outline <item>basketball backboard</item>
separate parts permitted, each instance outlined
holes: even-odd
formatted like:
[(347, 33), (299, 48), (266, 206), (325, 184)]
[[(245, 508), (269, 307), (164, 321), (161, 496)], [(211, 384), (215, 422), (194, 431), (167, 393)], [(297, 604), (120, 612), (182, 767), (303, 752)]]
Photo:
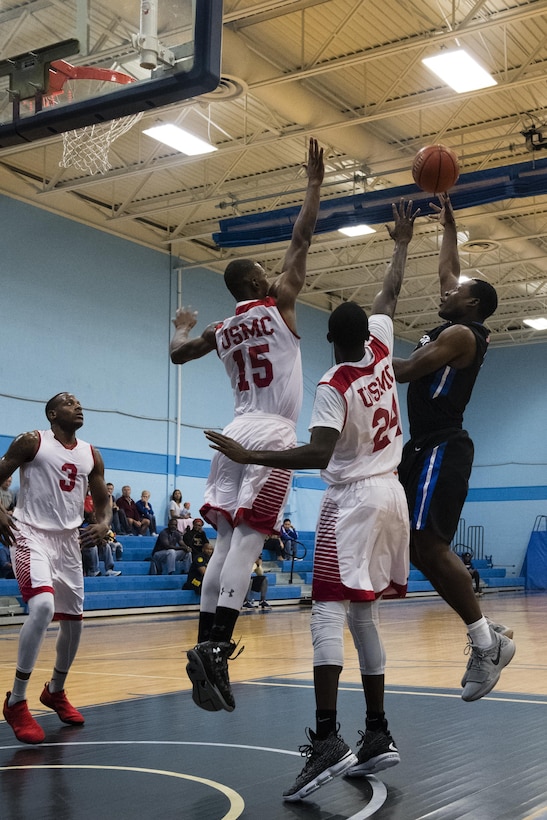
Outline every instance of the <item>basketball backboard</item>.
[(0, 0), (0, 148), (45, 138), (71, 130), (164, 106), (214, 90), (219, 83), (223, 0), (69, 0)]

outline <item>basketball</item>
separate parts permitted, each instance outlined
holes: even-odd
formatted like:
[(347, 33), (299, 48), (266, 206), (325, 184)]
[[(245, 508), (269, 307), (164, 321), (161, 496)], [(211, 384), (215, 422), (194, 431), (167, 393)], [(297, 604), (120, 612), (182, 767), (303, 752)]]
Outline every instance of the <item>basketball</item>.
[(423, 191), (434, 194), (447, 191), (454, 186), (459, 176), (459, 167), (457, 155), (449, 148), (440, 144), (433, 144), (425, 147), (418, 151), (413, 162), (412, 173), (415, 182)]

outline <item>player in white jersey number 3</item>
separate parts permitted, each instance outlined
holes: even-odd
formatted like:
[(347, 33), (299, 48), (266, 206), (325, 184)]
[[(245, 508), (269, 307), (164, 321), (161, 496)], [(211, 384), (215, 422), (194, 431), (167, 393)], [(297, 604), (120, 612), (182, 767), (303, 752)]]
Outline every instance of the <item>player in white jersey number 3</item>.
[(23, 433), (14, 440), (0, 461), (0, 483), (20, 469), (20, 489), (12, 519), (0, 504), (0, 540), (10, 549), (21, 594), (28, 607), (28, 616), (20, 632), (16, 672), (12, 690), (8, 692), (3, 707), (3, 715), (20, 742), (35, 744), (45, 740), (45, 733), (27, 708), (26, 691), (45, 633), (52, 619), (59, 621), (55, 665), (50, 681), (45, 683), (39, 702), (56, 712), (64, 723), (76, 725), (84, 723), (84, 717), (68, 701), (64, 688), (65, 681), (77, 651), (82, 630), (84, 586), (79, 528), (83, 519), (85, 497), (89, 486), (93, 500), (96, 522), (82, 531), (81, 544), (92, 546), (107, 536), (111, 514), (102, 458), (98, 450), (75, 436), (84, 419), (81, 404), (71, 393), (62, 392), (48, 400), (45, 410), (51, 429)]

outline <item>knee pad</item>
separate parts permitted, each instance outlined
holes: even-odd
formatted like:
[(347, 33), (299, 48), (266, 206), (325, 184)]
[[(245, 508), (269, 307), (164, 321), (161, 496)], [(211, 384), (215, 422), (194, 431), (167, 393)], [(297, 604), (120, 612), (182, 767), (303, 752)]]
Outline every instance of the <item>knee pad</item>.
[(358, 653), (361, 675), (383, 675), (385, 668), (385, 652), (379, 629), (379, 600), (368, 602), (352, 602), (349, 607), (348, 614), (348, 626), (352, 635), (355, 647)]
[(39, 629), (44, 629), (48, 627), (54, 616), (54, 595), (48, 592), (43, 592), (29, 599), (28, 604), (28, 619)]
[(344, 657), (344, 628), (346, 617), (346, 607), (345, 602), (314, 602), (312, 610), (311, 623), (311, 630), (314, 653), (313, 666), (331, 665), (343, 667)]

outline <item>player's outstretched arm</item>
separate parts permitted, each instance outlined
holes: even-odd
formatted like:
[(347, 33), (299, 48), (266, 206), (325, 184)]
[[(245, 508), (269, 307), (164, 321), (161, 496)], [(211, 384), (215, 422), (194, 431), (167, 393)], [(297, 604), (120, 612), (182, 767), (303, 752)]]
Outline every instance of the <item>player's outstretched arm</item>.
[(319, 209), (320, 199), (320, 190), (324, 175), (324, 169), (323, 148), (319, 148), (317, 140), (310, 138), (309, 143), (308, 160), (306, 166), (308, 181), (306, 194), (298, 216), (294, 224), (291, 241), (285, 255), (281, 273), (270, 288), (270, 294), (276, 298), (279, 309), (293, 330), (295, 330), (295, 301), (305, 282), (307, 254), (311, 243)]
[(313, 427), (309, 444), (298, 447), (280, 451), (260, 450), (249, 450), (243, 447), (235, 440), (215, 431), (208, 430), (204, 431), (207, 438), (211, 443), (211, 448), (222, 453), (232, 460), (244, 464), (256, 464), (285, 469), (324, 469), (329, 462), (340, 434), (337, 429), (325, 427)]
[(197, 319), (197, 311), (182, 307), (177, 309), (173, 323), (175, 330), (170, 343), (170, 353), (171, 361), (175, 364), (183, 364), (202, 357), (216, 348), (214, 329), (218, 323), (212, 323), (204, 330), (200, 336), (189, 340), (189, 332), (195, 326)]
[(439, 194), (440, 207), (434, 203), (430, 203), (435, 213), (435, 217), (443, 228), (443, 234), (439, 256), (438, 271), (441, 295), (451, 291), (458, 286), (460, 274), (460, 261), (457, 246), (457, 230), (453, 208), (448, 194)]
[(413, 213), (413, 202), (401, 199), (398, 206), (393, 202), (392, 206), (394, 223), (393, 227), (386, 225), (388, 232), (394, 243), (392, 258), (385, 274), (382, 289), (374, 299), (371, 310), (371, 314), (385, 314), (393, 318), (404, 275), (407, 256), (408, 246), (413, 236), (414, 222), (420, 212), (419, 208)]

